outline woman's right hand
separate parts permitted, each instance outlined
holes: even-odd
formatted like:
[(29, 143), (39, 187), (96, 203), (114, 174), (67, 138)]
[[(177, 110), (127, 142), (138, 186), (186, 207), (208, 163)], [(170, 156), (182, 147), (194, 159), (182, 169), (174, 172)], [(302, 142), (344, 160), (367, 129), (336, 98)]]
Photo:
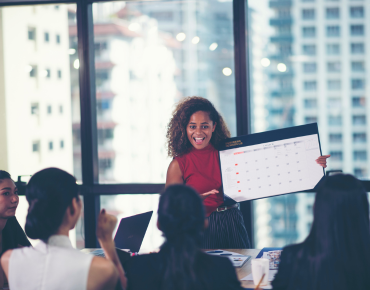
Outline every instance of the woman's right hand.
[(215, 189), (214, 189), (210, 191), (205, 193), (200, 194), (200, 196), (203, 200), (209, 196), (210, 195), (216, 194), (220, 192), (219, 191)]
[(105, 242), (113, 240), (112, 235), (113, 237), (113, 232), (115, 228), (117, 222), (117, 218), (116, 217), (106, 213), (105, 209), (102, 209), (98, 217), (97, 227), (96, 231), (97, 237), (101, 242)]

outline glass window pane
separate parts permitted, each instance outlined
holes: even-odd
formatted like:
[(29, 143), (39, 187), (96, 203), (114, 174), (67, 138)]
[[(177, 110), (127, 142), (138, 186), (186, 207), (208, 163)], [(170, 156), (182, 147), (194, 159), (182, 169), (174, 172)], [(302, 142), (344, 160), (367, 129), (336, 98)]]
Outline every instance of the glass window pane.
[[(0, 157), (0, 168), (9, 172), (15, 181), (19, 175), (25, 181), (37, 171), (47, 167), (58, 167), (78, 177), (81, 177), (80, 161), (74, 158), (74, 149), (80, 145), (74, 142), (74, 130), (79, 128), (79, 123), (75, 123), (74, 119), (79, 119), (79, 96), (70, 91), (72, 82), (78, 92), (78, 75), (70, 65), (70, 52), (71, 44), (69, 40), (70, 11), (76, 11), (76, 5), (69, 5), (61, 4), (57, 10), (54, 5), (43, 5), (8, 7), (0, 8), (0, 66), (3, 72), (0, 76), (0, 130), (2, 137), (0, 143), (1, 150)], [(17, 214), (20, 224), (24, 226), (28, 205), (25, 198), (21, 196)], [(71, 234), (72, 243), (76, 245), (75, 229)]]
[(188, 96), (200, 96), (210, 99), (226, 120), (232, 135), (236, 132), (233, 33), (232, 2), (209, 0), (158, 2), (119, 2), (95, 3), (93, 7), (95, 52), (97, 116), (99, 163), (99, 182), (104, 183), (164, 183), (168, 164), (170, 160), (167, 156), (166, 145), (166, 126), (170, 119), (175, 103)]
[[(250, 59), (249, 64), (250, 75), (254, 88), (259, 79), (260, 90), (251, 89), (251, 105), (252, 131), (257, 132), (293, 126), (318, 121), (321, 145), (323, 154), (331, 154), (327, 170), (342, 170), (363, 179), (369, 179), (370, 162), (367, 157), (368, 143), (367, 133), (369, 129), (367, 122), (369, 109), (367, 100), (369, 79), (366, 73), (367, 62), (369, 58), (367, 34), (365, 1), (309, 1), (267, 1), (249, 0), (249, 33), (251, 40), (249, 44)], [(306, 237), (311, 225), (313, 215), (306, 210), (312, 207), (313, 195), (300, 193), (254, 201), (255, 223), (255, 246), (259, 248), (265, 246), (281, 246), (294, 242), (300, 242)], [(285, 30), (291, 32), (282, 36), (280, 27), (284, 18)], [(282, 63), (286, 66), (284, 71), (278, 70)], [(287, 15), (282, 18), (281, 11)], [(315, 21), (308, 21), (312, 16)], [(289, 91), (284, 84), (289, 84)], [(352, 19), (349, 24), (348, 18)]]

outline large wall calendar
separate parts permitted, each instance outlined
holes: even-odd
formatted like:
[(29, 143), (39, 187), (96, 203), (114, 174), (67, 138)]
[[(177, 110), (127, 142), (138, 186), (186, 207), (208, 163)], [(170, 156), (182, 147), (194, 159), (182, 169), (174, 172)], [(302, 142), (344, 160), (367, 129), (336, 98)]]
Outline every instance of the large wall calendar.
[(322, 167), (316, 163), (316, 159), (321, 155), (321, 151), (317, 123), (254, 134), (228, 139), (221, 144), (219, 152), (222, 178), (224, 194), (238, 202), (303, 191), (312, 190), (325, 175)]

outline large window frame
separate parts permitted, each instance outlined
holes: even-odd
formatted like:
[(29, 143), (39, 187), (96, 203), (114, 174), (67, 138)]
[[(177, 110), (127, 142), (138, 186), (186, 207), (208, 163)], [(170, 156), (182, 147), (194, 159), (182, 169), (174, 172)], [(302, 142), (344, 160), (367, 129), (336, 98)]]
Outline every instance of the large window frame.
[[(96, 223), (100, 208), (100, 195), (129, 194), (156, 194), (162, 192), (165, 184), (99, 184), (97, 129), (97, 114), (96, 109), (95, 86), (94, 41), (92, 7), (93, 3), (100, 2), (113, 2), (104, 0), (77, 0), (73, 1), (65, 0), (1, 0), (0, 7), (18, 5), (34, 5), (67, 3), (77, 5), (78, 56), (80, 61), (79, 76), (80, 98), (81, 127), (82, 183), (80, 187), (80, 192), (84, 200), (85, 248), (91, 248), (100, 247), (96, 238)], [(248, 48), (247, 38), (249, 34), (247, 24), (248, 19), (247, 6), (248, 0), (233, 0), (233, 21), (235, 76), (235, 93), (237, 136), (250, 134), (251, 130), (250, 100), (251, 96), (249, 91)], [(241, 202), (241, 210), (243, 214), (246, 228), (253, 246), (253, 214), (251, 201)], [(24, 183), (17, 182), (21, 194), (24, 194)], [(370, 192), (370, 181), (363, 181), (366, 190)], [(139, 0), (142, 2), (151, 0)]]

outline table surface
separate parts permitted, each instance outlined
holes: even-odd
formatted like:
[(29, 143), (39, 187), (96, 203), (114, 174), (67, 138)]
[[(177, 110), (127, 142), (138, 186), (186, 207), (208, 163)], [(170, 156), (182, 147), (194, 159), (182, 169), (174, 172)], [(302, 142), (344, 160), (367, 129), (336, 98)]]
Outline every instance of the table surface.
[[(260, 251), (259, 249), (221, 249), (226, 251), (235, 252), (244, 255), (248, 255), (252, 257), (240, 268), (235, 268), (237, 273), (238, 279), (240, 280), (251, 273), (251, 260), (256, 258), (256, 257)], [(253, 281), (241, 281), (242, 286), (245, 288), (255, 288)], [(83, 249), (82, 252), (89, 253), (97, 249)], [(207, 251), (209, 250), (204, 250)]]

